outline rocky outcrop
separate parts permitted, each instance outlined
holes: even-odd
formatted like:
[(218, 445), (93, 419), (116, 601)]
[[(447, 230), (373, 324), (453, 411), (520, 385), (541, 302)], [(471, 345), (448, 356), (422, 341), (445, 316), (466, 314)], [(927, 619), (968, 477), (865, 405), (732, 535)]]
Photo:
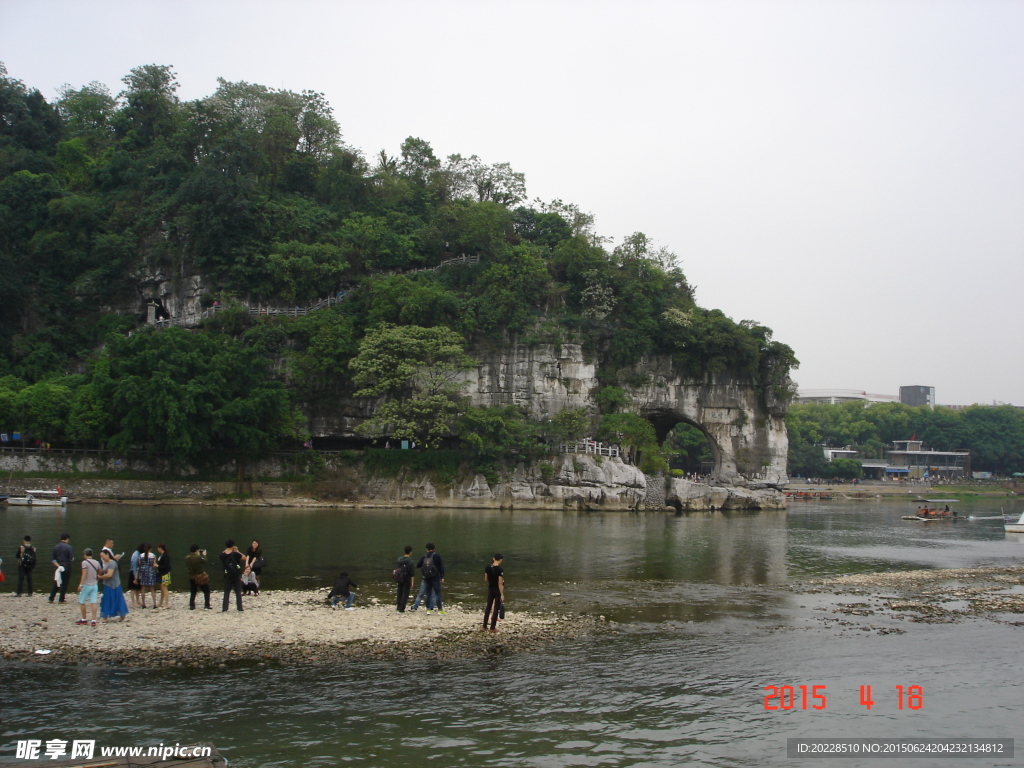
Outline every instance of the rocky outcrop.
[[(690, 424), (705, 434), (715, 459), (714, 484), (755, 488), (778, 487), (788, 482), (786, 467), (788, 440), (784, 419), (786, 403), (762, 395), (753, 381), (739, 379), (727, 374), (704, 374), (696, 378), (680, 375), (667, 356), (653, 356), (636, 365), (627, 379), (645, 383), (622, 386), (632, 399), (632, 407), (651, 422), (661, 439), (679, 422)], [(527, 346), (511, 342), (494, 351), (471, 351), (480, 364), (464, 378), (465, 390), (474, 405), (514, 405), (523, 408), (535, 419), (547, 419), (564, 409), (585, 408), (596, 413), (597, 407), (592, 395), (600, 388), (597, 361), (588, 360), (577, 344)]]
[(665, 504), (681, 511), (690, 511), (730, 509), (781, 509), (786, 507), (785, 496), (777, 489), (751, 489), (733, 486), (712, 486), (674, 478), (668, 478), (665, 484)]
[(598, 459), (588, 455), (565, 454), (550, 462), (517, 466), (507, 478), (491, 483), (480, 473), (466, 479), (441, 492), (425, 477), (367, 481), (362, 488), (363, 501), (375, 504), (404, 504), (469, 508), (579, 510), (626, 510), (675, 508), (680, 511), (758, 509), (781, 509), (786, 507), (784, 495), (776, 489), (753, 489), (735, 486), (717, 486), (658, 476), (648, 476), (617, 458)]
[(469, 508), (526, 509), (632, 510), (644, 507), (647, 480), (641, 471), (617, 458), (599, 458), (585, 455), (565, 454), (551, 461), (516, 466), (507, 477), (492, 483), (480, 474), (469, 477), (440, 492), (427, 477), (408, 478), (369, 479), (360, 490), (364, 501), (376, 504), (412, 504), (418, 506), (440, 506)]

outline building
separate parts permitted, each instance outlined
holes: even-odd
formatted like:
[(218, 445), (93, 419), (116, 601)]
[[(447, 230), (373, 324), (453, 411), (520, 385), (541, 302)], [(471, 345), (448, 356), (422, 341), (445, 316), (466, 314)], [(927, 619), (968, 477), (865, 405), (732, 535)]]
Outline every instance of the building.
[(838, 449), (825, 447), (823, 450), (826, 461), (830, 462), (834, 459), (839, 458), (845, 458), (852, 459), (857, 457), (857, 451), (848, 448)]
[(912, 386), (900, 386), (899, 402), (913, 407), (926, 406), (934, 408), (936, 404), (934, 387), (916, 385)]
[(887, 451), (888, 466), (884, 470), (889, 477), (932, 478), (970, 477), (970, 451), (938, 451), (926, 449), (922, 441), (913, 440), (894, 441), (893, 447)]
[(800, 403), (839, 404), (849, 402), (862, 402), (866, 404), (877, 403), (899, 402), (899, 397), (895, 395), (873, 394), (858, 390), (842, 389), (823, 389), (819, 390), (799, 390), (795, 402)]
[(853, 458), (861, 462), (865, 479), (878, 479), (958, 478), (971, 476), (969, 451), (937, 451), (927, 449), (922, 441), (914, 440), (894, 441), (887, 451), (885, 459), (869, 459), (859, 458), (856, 451), (846, 448), (840, 449), (823, 447), (825, 458), (830, 462), (837, 458)]

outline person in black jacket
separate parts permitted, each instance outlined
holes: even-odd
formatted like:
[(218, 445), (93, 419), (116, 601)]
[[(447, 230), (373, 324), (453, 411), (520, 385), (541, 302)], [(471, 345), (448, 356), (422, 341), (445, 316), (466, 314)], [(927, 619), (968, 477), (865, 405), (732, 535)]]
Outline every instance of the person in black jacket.
[(396, 606), (398, 612), (405, 612), (410, 594), (412, 588), (414, 584), (415, 564), (411, 556), (413, 550), (412, 546), (406, 545), (404, 549), (404, 554), (397, 561), (395, 570), (402, 567), (405, 571), (405, 578), (397, 582), (397, 595)]
[(346, 599), (346, 606), (345, 610), (354, 610), (353, 604), (355, 597), (353, 590), (357, 589), (358, 585), (351, 579), (346, 571), (341, 571), (339, 576), (335, 581), (332, 589), (328, 596), (331, 601), (331, 607), (333, 610), (342, 599)]
[(59, 593), (59, 602), (64, 604), (68, 586), (71, 576), (74, 559), (74, 552), (69, 542), (70, 538), (69, 533), (63, 533), (58, 544), (53, 549), (51, 561), (57, 571), (48, 601), (52, 604)]
[(18, 564), (17, 568), (18, 572), (18, 577), (17, 596), (22, 596), (23, 584), (27, 581), (27, 595), (31, 596), (33, 591), (33, 586), (32, 575), (36, 562), (36, 552), (31, 543), (31, 535), (26, 535), (18, 549), (17, 554)]
[(222, 607), (222, 612), (228, 611), (230, 594), (234, 591), (237, 611), (243, 611), (241, 592), (241, 578), (246, 569), (243, 555), (239, 551), (232, 539), (225, 541), (225, 548), (219, 556), (224, 568), (224, 593)]
[(421, 582), (419, 591), (410, 611), (416, 611), (422, 599), (426, 598), (426, 609), (428, 613), (435, 608), (438, 614), (444, 614), (441, 596), (441, 587), (444, 581), (445, 572), (443, 562), (440, 555), (436, 553), (434, 544), (429, 542), (426, 545), (426, 553), (418, 562), (416, 567), (421, 570)]

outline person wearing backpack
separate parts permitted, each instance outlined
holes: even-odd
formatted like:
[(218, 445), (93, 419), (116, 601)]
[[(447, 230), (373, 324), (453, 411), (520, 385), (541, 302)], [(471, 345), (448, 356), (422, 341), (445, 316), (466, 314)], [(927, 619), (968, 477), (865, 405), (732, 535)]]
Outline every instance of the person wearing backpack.
[(404, 555), (398, 559), (393, 574), (393, 578), (397, 584), (397, 612), (405, 612), (412, 587), (414, 583), (415, 564), (410, 555), (414, 547), (407, 545), (404, 549)]
[(224, 593), (222, 607), (222, 612), (228, 612), (230, 595), (233, 590), (235, 595), (237, 612), (243, 611), (241, 592), (241, 582), (242, 576), (248, 569), (244, 567), (244, 557), (239, 551), (233, 540), (229, 539), (225, 543), (225, 549), (220, 555), (220, 559), (223, 565), (224, 573)]
[(27, 583), (27, 595), (31, 597), (33, 590), (32, 573), (36, 565), (36, 550), (31, 544), (31, 535), (26, 535), (18, 550), (18, 583), (16, 595), (21, 597), (23, 589), (23, 584)]
[(435, 552), (435, 544), (427, 542), (426, 547), (426, 553), (415, 566), (421, 570), (421, 585), (411, 611), (416, 611), (421, 601), (425, 599), (427, 614), (434, 610), (440, 614), (444, 614), (441, 596), (441, 587), (444, 581), (445, 572), (441, 556)]

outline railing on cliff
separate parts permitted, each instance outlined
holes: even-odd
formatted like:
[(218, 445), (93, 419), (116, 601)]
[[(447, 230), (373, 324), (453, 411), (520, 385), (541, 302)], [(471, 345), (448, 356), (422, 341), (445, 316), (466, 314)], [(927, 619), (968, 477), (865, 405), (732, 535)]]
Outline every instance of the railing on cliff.
[(443, 267), (451, 265), (466, 264), (474, 264), (479, 263), (480, 257), (476, 255), (471, 256), (467, 255), (461, 255), (459, 256), (450, 258), (442, 261), (437, 265), (433, 267), (426, 267), (400, 272), (400, 274), (413, 274), (428, 271), (435, 271), (439, 270)]
[(561, 453), (579, 453), (613, 457), (620, 456), (618, 447), (606, 446), (590, 441), (586, 441), (576, 443), (562, 444), (558, 447)]
[[(196, 327), (205, 319), (213, 317), (219, 312), (238, 308), (245, 309), (249, 317), (273, 316), (299, 317), (320, 309), (327, 308), (343, 301), (348, 291), (341, 291), (335, 296), (325, 298), (305, 307), (296, 306), (288, 308), (255, 305), (255, 306), (242, 302), (227, 306), (215, 305), (202, 311), (153, 321), (151, 324), (158, 329), (173, 327)], [(438, 265), (400, 272), (394, 274), (413, 274), (428, 271), (436, 271), (447, 266), (479, 263), (480, 257), (476, 255), (462, 255), (441, 261)]]
[(334, 296), (325, 298), (307, 307), (295, 306), (291, 308), (287, 308), (257, 305), (251, 305), (244, 303), (234, 304), (230, 306), (215, 305), (201, 312), (184, 314), (180, 316), (153, 321), (153, 326), (159, 329), (176, 326), (181, 327), (194, 327), (199, 325), (202, 320), (214, 317), (217, 313), (231, 309), (244, 309), (249, 317), (270, 316), (279, 316), (296, 317), (303, 316), (317, 310), (338, 304), (346, 298), (347, 292), (343, 291)]

